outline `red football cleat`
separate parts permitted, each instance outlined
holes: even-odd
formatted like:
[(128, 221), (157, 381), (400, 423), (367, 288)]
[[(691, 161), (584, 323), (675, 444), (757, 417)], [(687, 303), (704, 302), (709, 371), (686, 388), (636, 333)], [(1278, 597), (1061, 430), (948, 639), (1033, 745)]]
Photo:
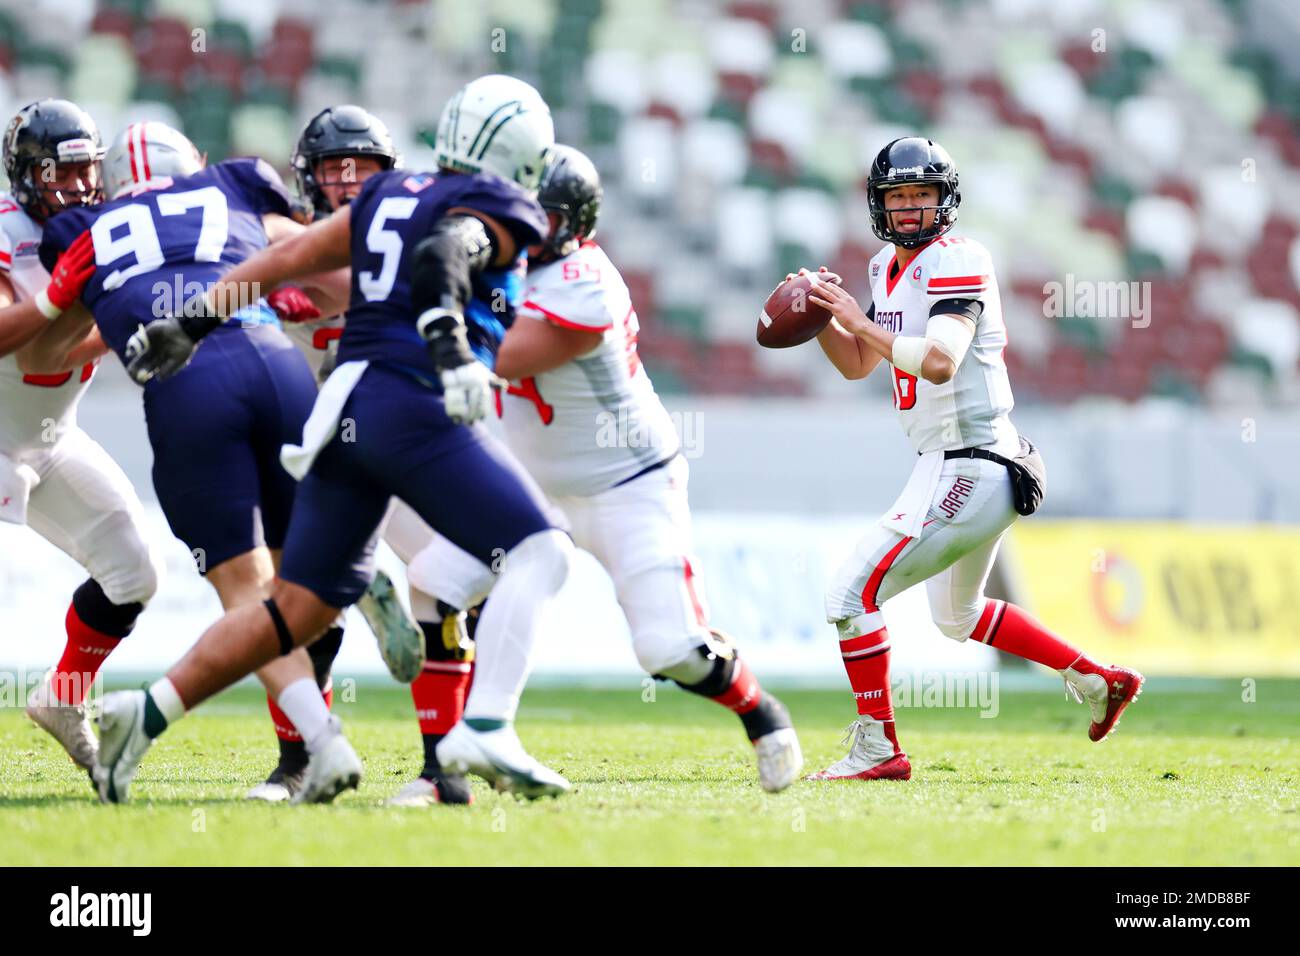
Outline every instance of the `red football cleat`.
[(1068, 692), (1077, 700), (1088, 704), (1092, 713), (1092, 722), (1089, 728), (1089, 737), (1094, 743), (1103, 740), (1115, 729), (1125, 708), (1139, 696), (1145, 679), (1141, 674), (1131, 669), (1117, 666), (1097, 665), (1084, 661), (1085, 670), (1080, 670), (1077, 662), (1064, 672)]
[(1118, 725), (1120, 717), (1127, 706), (1139, 696), (1144, 682), (1144, 676), (1133, 670), (1122, 667), (1099, 668), (1098, 674), (1106, 679), (1106, 696), (1104, 702), (1104, 713), (1099, 715), (1097, 706), (1093, 706), (1093, 721), (1089, 728), (1089, 738), (1095, 742), (1099, 742), (1107, 737)]
[(804, 778), (813, 781), (838, 780), (910, 779), (911, 767), (905, 753), (898, 749), (893, 732), (893, 721), (883, 722), (862, 715), (849, 727), (843, 743), (851, 745), (847, 756), (829, 767)]

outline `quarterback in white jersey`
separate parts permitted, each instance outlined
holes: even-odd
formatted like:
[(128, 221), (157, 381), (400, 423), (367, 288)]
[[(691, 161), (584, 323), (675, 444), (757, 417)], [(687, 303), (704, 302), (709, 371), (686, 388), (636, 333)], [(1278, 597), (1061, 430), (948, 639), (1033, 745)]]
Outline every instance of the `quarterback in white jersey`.
[[(85, 716), (85, 695), (106, 657), (134, 627), (135, 620), (156, 590), (162, 566), (148, 539), (143, 508), (126, 475), (100, 446), (76, 425), (76, 409), (106, 349), (97, 337), (67, 352), (62, 368), (38, 371), (24, 366), (23, 339), (32, 339), (49, 324), (10, 320), (35, 306), (50, 320), (77, 297), (59, 286), (70, 280), (64, 269), (74, 250), (57, 265), (55, 284), (37, 256), (46, 219), (70, 205), (101, 202), (100, 163), (104, 151), (91, 117), (69, 101), (48, 99), (25, 106), (9, 124), (3, 141), (3, 157), (12, 192), (0, 195), (0, 305), (5, 314), (0, 344), (0, 521), (27, 525), (84, 566), (90, 576), (75, 592), (66, 617), (67, 645), (61, 659), (28, 697), (27, 714), (61, 743), (75, 762), (89, 771), (98, 745)], [(93, 269), (93, 248), (86, 237), (83, 281)]]
[[(500, 409), (508, 446), (570, 522), (575, 543), (591, 552), (608, 571), (628, 622), (637, 659), (646, 671), (720, 703), (737, 713), (756, 751), (761, 785), (770, 792), (785, 788), (797, 777), (803, 760), (786, 708), (760, 685), (729, 639), (709, 626), (705, 598), (692, 562), (692, 538), (687, 492), (688, 468), (676, 430), (637, 355), (637, 318), (622, 276), (593, 239), (602, 195), (598, 173), (588, 157), (572, 147), (556, 145), (543, 174), (538, 197), (550, 220), (551, 233), (544, 246), (531, 248), (524, 301), (501, 346), (495, 371), (511, 382)], [(434, 592), (451, 606), (467, 606), (491, 589), (494, 574), (482, 565), (469, 581), (445, 574)], [(439, 564), (446, 542), (437, 542), (415, 563)]]
[(993, 266), (988, 252), (974, 240), (948, 236), (961, 200), (956, 167), (942, 146), (921, 137), (906, 137), (891, 142), (875, 158), (867, 184), (873, 231), (888, 244), (870, 263), (872, 301), (866, 313), (828, 272), (809, 298), (834, 316), (817, 340), (834, 366), (848, 379), (865, 378), (883, 359), (889, 367), (897, 416), (918, 454), (910, 479), (895, 504), (859, 542), (852, 557), (837, 570), (826, 595), (826, 618), (837, 627), (842, 657), (858, 707), (849, 755), (810, 779), (826, 780), (909, 779), (912, 768), (896, 737), (889, 681), (889, 639), (880, 609), (885, 600), (924, 580), (934, 621), (942, 633), (957, 641), (975, 640), (1058, 670), (1074, 698), (1091, 706), (1090, 739), (1104, 740), (1141, 688), (1143, 676), (1129, 669), (1096, 663), (1011, 603), (984, 598), (984, 587), (1003, 535), (1019, 514), (1032, 513), (1042, 493), (1042, 459), (1009, 421), (1013, 400), (1003, 356), (1007, 338)]

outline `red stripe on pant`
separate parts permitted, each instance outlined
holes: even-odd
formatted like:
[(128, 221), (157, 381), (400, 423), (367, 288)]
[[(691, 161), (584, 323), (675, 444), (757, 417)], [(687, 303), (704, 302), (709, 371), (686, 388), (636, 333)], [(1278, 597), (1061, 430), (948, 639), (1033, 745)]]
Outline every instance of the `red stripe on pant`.
[(688, 558), (683, 557), (685, 583), (690, 598), (697, 623), (703, 627), (708, 627), (707, 614), (696, 588), (694, 571)]
[[(302, 738), (291, 721), (269, 694), (267, 700), (269, 711), (277, 737), (282, 740), (290, 742), (301, 742)], [(327, 709), (331, 709), (333, 694), (332, 684), (321, 694)]]
[(862, 601), (865, 612), (869, 613), (878, 611), (877, 596), (885, 575), (901, 552), (914, 538), (905, 537), (892, 548), (870, 574), (862, 592)]
[(883, 627), (876, 631), (841, 641), (840, 646), (845, 669), (853, 691), (859, 715), (869, 716), (884, 721), (893, 721), (892, 697), (889, 680), (889, 660), (890, 654), (888, 631)]
[(67, 641), (62, 655), (54, 670), (52, 677), (52, 689), (56, 698), (64, 704), (78, 705), (83, 702), (97, 674), (110, 653), (120, 644), (122, 639), (99, 632), (82, 621), (71, 603), (65, 618)]
[(410, 686), (421, 735), (445, 735), (460, 719), (463, 713), (467, 692), (472, 679), (472, 662), (427, 661), (422, 672)]

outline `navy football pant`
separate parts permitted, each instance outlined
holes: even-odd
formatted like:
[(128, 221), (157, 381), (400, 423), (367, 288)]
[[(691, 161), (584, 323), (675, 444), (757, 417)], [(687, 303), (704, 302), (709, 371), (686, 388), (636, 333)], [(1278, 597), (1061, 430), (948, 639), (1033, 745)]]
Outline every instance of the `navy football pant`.
[(371, 364), (342, 409), (342, 429), (320, 454), (297, 491), (279, 577), (307, 588), (332, 607), (347, 607), (357, 600), (373, 580), (376, 538), (391, 496), (400, 498), (441, 535), (489, 566), (498, 569), (505, 554), (534, 533), (559, 526), (559, 516), (530, 477), (504, 447), (481, 426), (463, 427), (447, 418), (441, 395), (403, 371)]
[(191, 549), (201, 573), (258, 546), (283, 547), (296, 484), (278, 460), (281, 444), (301, 442), (302, 429), (317, 394), (316, 382), (306, 361), (280, 329), (267, 325), (247, 329), (229, 325), (214, 330), (201, 344), (189, 366), (169, 380), (152, 382), (145, 388), (144, 403), (148, 432), (154, 454), (153, 477), (155, 490), (173, 533)]

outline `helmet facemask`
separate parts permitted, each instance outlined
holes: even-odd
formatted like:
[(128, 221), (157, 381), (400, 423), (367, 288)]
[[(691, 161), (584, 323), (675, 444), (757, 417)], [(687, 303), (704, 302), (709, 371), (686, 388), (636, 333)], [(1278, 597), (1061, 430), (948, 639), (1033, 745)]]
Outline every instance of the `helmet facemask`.
[[(952, 228), (956, 220), (960, 196), (946, 179), (938, 177), (919, 177), (915, 179), (891, 182), (869, 188), (868, 200), (873, 232), (880, 240), (908, 249), (913, 249), (942, 235)], [(940, 197), (935, 205), (909, 207), (887, 208), (883, 196), (886, 190), (915, 183), (934, 185)], [(894, 217), (907, 213), (915, 213), (923, 225), (925, 212), (934, 210), (934, 222), (929, 228), (922, 227), (911, 233), (901, 232), (893, 227)]]

